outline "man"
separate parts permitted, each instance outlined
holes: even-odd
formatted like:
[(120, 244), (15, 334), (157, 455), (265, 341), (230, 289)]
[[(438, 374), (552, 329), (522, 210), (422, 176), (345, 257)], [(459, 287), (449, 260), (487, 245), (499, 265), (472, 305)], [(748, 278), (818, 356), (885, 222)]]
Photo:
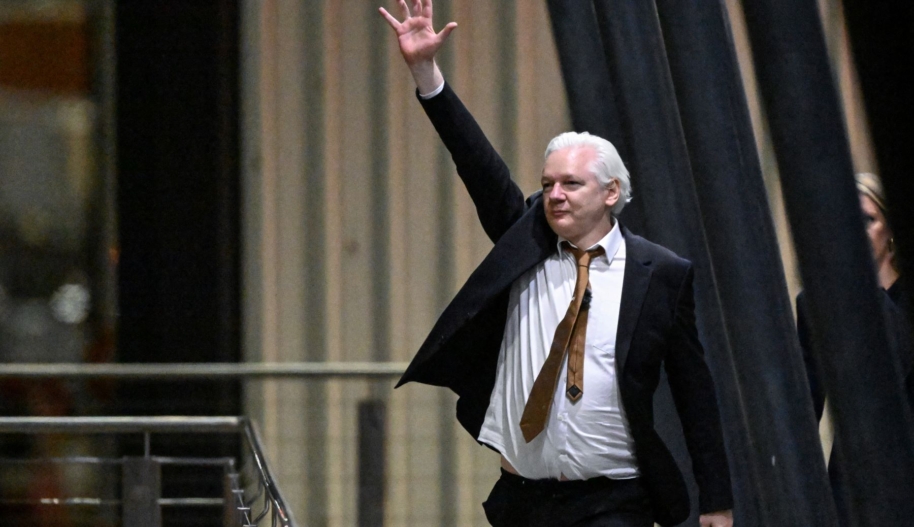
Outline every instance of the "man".
[(628, 173), (610, 142), (587, 134), (561, 134), (548, 145), (541, 181), (543, 190), (525, 200), (505, 165), (434, 64), (434, 55), (457, 24), (451, 22), (437, 35), (432, 28), (432, 0), (412, 0), (412, 10), (401, 0), (402, 23), (381, 7), (381, 12), (398, 36), (400, 50), (416, 82), (421, 103), (449, 151), (474, 202), (483, 228), (495, 245), (445, 310), (397, 386), (413, 381), (448, 387), (458, 393), (457, 418), (475, 439), (501, 453), (502, 476), (483, 505), (488, 519), (494, 526), (628, 526), (675, 525), (689, 517), (689, 501), (683, 478), (667, 448), (654, 430), (652, 405), (662, 363), (666, 368), (688, 444), (699, 489), (702, 526), (731, 527), (732, 495), (714, 390), (695, 327), (691, 264), (672, 253), (629, 232), (614, 219), (631, 195)]

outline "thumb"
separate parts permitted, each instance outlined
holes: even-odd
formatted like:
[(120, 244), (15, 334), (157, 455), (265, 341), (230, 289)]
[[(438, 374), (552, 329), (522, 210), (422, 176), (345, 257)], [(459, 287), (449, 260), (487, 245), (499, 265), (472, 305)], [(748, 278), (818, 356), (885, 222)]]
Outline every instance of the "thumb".
[(437, 35), (439, 41), (443, 43), (448, 37), (453, 30), (457, 28), (457, 22), (449, 22)]

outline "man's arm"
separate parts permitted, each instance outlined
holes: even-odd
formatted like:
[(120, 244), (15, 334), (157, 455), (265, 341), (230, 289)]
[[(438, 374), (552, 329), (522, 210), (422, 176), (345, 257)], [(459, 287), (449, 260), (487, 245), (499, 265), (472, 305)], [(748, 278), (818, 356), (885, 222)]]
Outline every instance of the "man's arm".
[(700, 522), (702, 527), (730, 527), (732, 523), (732, 490), (719, 413), (711, 375), (704, 358), (703, 348), (697, 334), (693, 285), (694, 270), (689, 266), (682, 283), (677, 304), (674, 325), (674, 337), (671, 341), (669, 351), (664, 362), (675, 404), (681, 420), (699, 491)]
[(512, 179), (508, 168), (471, 115), (447, 83), (442, 93), (430, 99), (420, 100), (423, 108), (454, 160), (458, 173), (474, 203), (482, 228), (495, 244), (521, 216), (526, 209), (523, 194)]
[[(492, 146), (472, 116), (449, 86), (445, 85), (442, 75), (433, 58), (457, 23), (450, 22), (440, 33), (435, 33), (432, 26), (432, 0), (414, 0), (411, 12), (404, 0), (398, 0), (404, 19), (402, 23), (380, 7), (380, 12), (397, 34), (400, 51), (415, 80), (423, 107), (452, 156), (458, 172), (474, 203), (483, 228), (492, 241), (496, 242), (517, 220), (525, 210), (523, 194), (511, 178), (507, 166)], [(427, 99), (421, 96), (438, 91), (436, 95)]]

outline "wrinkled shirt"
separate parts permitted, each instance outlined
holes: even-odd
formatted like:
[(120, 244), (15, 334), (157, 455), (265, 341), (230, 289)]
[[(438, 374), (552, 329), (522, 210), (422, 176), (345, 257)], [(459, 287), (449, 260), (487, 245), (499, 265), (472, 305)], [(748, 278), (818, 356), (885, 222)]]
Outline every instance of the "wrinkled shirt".
[(586, 329), (583, 396), (574, 403), (565, 394), (567, 374), (567, 353), (564, 359), (545, 430), (527, 444), (520, 429), (520, 421), (533, 384), (550, 351), (556, 328), (565, 315), (573, 295), (577, 272), (575, 256), (561, 249), (561, 237), (557, 252), (518, 278), (511, 287), (506, 326), (498, 358), (496, 380), (478, 440), (498, 450), (521, 476), (532, 479), (559, 478), (563, 476), (573, 480), (604, 476), (616, 479), (626, 479), (639, 476), (633, 441), (621, 402), (615, 360), (615, 348), (625, 264), (625, 242), (617, 221), (611, 231), (589, 250), (602, 245), (606, 254), (593, 259), (589, 274), (592, 296)]

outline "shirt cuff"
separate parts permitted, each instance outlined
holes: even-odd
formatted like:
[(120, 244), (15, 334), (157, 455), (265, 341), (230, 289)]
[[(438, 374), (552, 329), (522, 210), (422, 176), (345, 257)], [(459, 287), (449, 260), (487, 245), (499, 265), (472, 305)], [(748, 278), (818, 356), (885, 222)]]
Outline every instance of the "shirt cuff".
[(442, 92), (444, 87), (445, 82), (442, 82), (436, 89), (431, 92), (426, 94), (421, 94), (420, 92), (419, 97), (422, 99), (428, 99), (432, 98), (436, 96)]

